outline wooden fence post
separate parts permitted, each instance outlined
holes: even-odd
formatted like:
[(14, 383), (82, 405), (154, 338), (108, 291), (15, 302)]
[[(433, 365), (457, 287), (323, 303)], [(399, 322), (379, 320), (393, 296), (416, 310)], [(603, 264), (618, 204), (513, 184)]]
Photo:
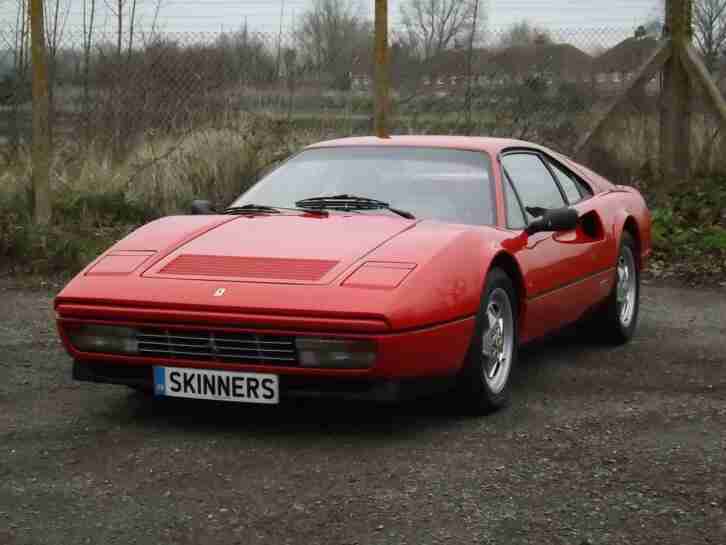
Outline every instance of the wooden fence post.
[(36, 224), (43, 226), (50, 223), (52, 214), (50, 190), (50, 156), (51, 148), (49, 118), (49, 82), (44, 33), (43, 13), (43, 0), (31, 0), (30, 8), (32, 53), (32, 68), (33, 72), (32, 91), (33, 102), (32, 111), (33, 126), (32, 145), (32, 182), (35, 207), (34, 212)]
[(660, 108), (660, 158), (665, 194), (679, 184), (688, 180), (691, 169), (691, 93), (689, 75), (680, 58), (680, 49), (692, 40), (692, 0), (666, 0), (666, 18), (667, 30), (670, 34), (674, 50), (674, 54), (665, 65), (663, 75), (663, 85)]
[(388, 40), (388, 0), (375, 0), (375, 85), (376, 89), (375, 104), (375, 134), (380, 138), (388, 138), (388, 129), (387, 125), (388, 109), (389, 77)]

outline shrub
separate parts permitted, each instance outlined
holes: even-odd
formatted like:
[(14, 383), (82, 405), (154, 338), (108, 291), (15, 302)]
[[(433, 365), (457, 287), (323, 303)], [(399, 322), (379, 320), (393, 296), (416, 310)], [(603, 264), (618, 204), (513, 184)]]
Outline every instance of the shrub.
[(712, 278), (722, 283), (726, 274), (726, 177), (712, 176), (693, 180), (689, 184), (688, 191), (681, 190), (672, 194), (663, 200), (664, 204), (653, 210), (653, 223), (652, 228), (653, 242), (658, 262), (671, 264), (681, 276), (700, 280)]

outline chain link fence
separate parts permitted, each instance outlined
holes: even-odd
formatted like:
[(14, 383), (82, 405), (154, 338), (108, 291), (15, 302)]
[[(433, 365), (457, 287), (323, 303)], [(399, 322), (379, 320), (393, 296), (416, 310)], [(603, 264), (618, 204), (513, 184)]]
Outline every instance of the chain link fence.
[[(67, 28), (50, 52), (52, 139), (103, 149), (119, 159), (140, 142), (161, 135), (188, 134), (207, 127), (239, 127), (240, 119), (263, 117), (283, 130), (304, 132), (309, 139), (373, 133), (373, 63), (372, 40), (342, 44), (334, 51), (316, 51), (293, 34), (264, 34), (243, 30), (232, 33), (139, 33), (131, 38)], [(658, 44), (658, 36), (636, 35), (626, 28), (551, 31), (512, 43), (509, 30), (490, 29), (473, 45), (449, 48), (426, 58), (394, 41), (390, 51), (392, 80), (390, 129), (393, 134), (463, 134), (514, 137), (540, 142), (567, 153), (609, 98), (623, 90)], [(657, 156), (660, 76), (634, 92), (595, 148), (594, 166), (619, 179), (634, 175)], [(10, 154), (29, 141), (31, 122), (31, 78), (27, 30), (0, 27), (0, 147)], [(724, 143), (706, 108), (694, 92), (694, 123), (698, 126), (695, 152), (705, 161), (717, 161), (714, 150)], [(716, 75), (723, 86), (726, 70)]]

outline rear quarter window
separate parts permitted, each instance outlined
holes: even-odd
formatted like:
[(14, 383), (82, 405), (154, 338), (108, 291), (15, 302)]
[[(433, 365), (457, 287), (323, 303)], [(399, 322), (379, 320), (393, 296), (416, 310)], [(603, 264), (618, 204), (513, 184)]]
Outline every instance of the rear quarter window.
[(590, 181), (594, 179), (598, 181), (601, 177), (591, 170), (586, 167), (567, 158), (555, 155), (556, 158), (564, 165), (570, 168), (577, 178), (579, 182), (589, 196), (594, 195), (596, 191), (595, 189), (599, 187), (598, 183)]
[(592, 192), (586, 184), (573, 173), (552, 160), (548, 160), (548, 163), (555, 175), (560, 185), (566, 194), (569, 204), (575, 204), (591, 196)]

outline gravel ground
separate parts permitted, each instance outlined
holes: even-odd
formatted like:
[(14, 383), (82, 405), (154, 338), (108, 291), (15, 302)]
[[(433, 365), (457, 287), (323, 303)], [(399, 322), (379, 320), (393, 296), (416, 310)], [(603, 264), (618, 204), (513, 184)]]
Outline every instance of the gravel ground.
[(540, 544), (726, 543), (726, 291), (687, 291), (663, 286), (645, 286), (640, 331), (632, 345), (614, 348), (583, 340), (572, 332), (525, 349), (515, 374), (514, 403), (510, 409), (485, 418), (463, 417), (448, 409), (443, 398), (391, 407), (335, 402), (301, 402), (274, 408), (255, 408), (187, 401), (158, 402), (121, 387), (79, 384), (70, 381), (70, 361), (56, 341), (50, 293), (3, 286), (0, 292), (0, 544), (166, 543), (317, 544), (535, 543)]

